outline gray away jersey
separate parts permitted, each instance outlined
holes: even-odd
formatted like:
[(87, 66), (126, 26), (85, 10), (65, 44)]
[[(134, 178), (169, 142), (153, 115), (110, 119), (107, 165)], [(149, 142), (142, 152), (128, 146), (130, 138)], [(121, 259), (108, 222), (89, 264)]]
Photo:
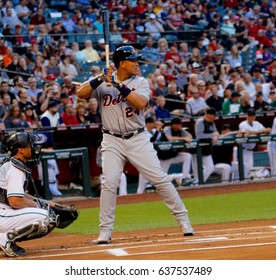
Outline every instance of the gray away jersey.
[[(118, 89), (112, 86), (107, 87), (105, 81), (98, 88), (93, 91), (92, 96), (98, 100), (100, 112), (101, 112), (103, 127), (104, 128), (115, 133), (122, 134), (128, 133), (138, 129), (145, 126), (144, 110), (139, 110), (127, 101), (118, 90)], [(124, 81), (124, 83), (128, 88), (133, 89), (138, 93), (144, 96), (149, 100), (149, 96), (150, 90), (148, 81), (143, 77), (138, 76), (134, 75), (129, 79)]]

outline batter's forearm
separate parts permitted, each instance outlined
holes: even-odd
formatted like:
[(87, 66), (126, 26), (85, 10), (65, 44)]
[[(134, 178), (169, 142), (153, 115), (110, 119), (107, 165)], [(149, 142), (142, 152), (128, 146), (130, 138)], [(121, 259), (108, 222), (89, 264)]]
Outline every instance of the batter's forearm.
[(77, 91), (77, 96), (82, 99), (89, 99), (91, 96), (93, 89), (92, 89), (89, 81), (85, 81), (87, 82), (82, 83)]
[(141, 110), (145, 109), (148, 105), (148, 101), (146, 97), (134, 91), (132, 91), (126, 98), (128, 102), (132, 104), (135, 107), (140, 110)]

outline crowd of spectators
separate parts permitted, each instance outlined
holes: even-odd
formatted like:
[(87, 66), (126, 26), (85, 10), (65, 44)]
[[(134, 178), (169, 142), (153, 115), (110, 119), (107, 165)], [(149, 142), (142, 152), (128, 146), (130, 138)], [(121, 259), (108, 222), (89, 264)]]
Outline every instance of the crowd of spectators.
[(214, 107), (219, 114), (235, 114), (246, 113), (248, 109), (263, 110), (276, 110), (276, 1), (268, 0), (218, 1), (192, 0), (104, 0), (100, 1), (78, 0), (65, 1), (66, 5), (57, 5), (57, 1), (16, 0), (12, 1), (0, 1), (0, 69), (1, 73), (0, 106), (1, 129), (28, 127), (86, 124), (101, 122), (101, 118), (94, 100), (87, 101), (79, 100), (76, 95), (77, 82), (98, 74), (104, 64), (105, 56), (101, 11), (107, 7), (110, 12), (110, 30), (111, 56), (116, 47), (123, 44), (133, 44), (141, 54), (141, 72), (149, 81), (151, 92), (151, 103), (145, 115), (159, 118), (170, 118), (174, 115), (195, 117), (204, 115), (208, 107)]

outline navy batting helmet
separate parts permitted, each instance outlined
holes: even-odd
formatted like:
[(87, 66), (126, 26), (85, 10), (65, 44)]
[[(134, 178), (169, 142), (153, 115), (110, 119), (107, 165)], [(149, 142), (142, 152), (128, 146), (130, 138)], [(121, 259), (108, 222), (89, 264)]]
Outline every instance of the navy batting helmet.
[(38, 157), (40, 153), (40, 146), (35, 143), (39, 140), (37, 135), (32, 133), (21, 132), (17, 132), (12, 134), (4, 136), (3, 145), (2, 149), (4, 148), (13, 156), (16, 154), (19, 148), (23, 148), (30, 147), (32, 152), (32, 158), (34, 159), (38, 158)]
[(113, 55), (113, 60), (116, 67), (117, 68), (118, 68), (120, 61), (135, 59), (139, 58), (141, 55), (137, 53), (138, 52), (134, 49), (135, 48), (129, 45), (125, 45), (127, 46), (122, 46), (116, 49), (116, 50)]

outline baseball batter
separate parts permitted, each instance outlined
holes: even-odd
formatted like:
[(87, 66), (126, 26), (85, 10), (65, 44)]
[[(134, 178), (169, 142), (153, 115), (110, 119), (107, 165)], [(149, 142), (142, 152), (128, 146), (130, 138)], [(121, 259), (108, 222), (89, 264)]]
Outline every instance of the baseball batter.
[[(180, 197), (172, 183), (168, 179), (166, 173), (162, 170), (159, 160), (151, 142), (144, 129), (145, 124), (144, 115), (144, 109), (147, 107), (149, 99), (149, 85), (146, 79), (140, 76), (138, 60), (140, 56), (132, 46), (123, 46), (115, 50), (113, 56), (114, 64), (117, 69), (114, 73), (110, 67), (107, 74), (102, 74), (80, 85), (77, 94), (80, 98), (87, 99), (94, 96), (98, 101), (102, 117), (103, 130), (102, 152), (103, 178), (100, 202), (100, 233), (96, 243), (101, 244), (106, 244), (111, 242), (114, 223), (114, 212), (116, 204), (116, 199), (117, 187), (119, 186), (121, 174), (127, 160), (136, 167), (139, 172), (156, 187), (164, 201), (175, 217), (182, 230), (184, 235), (193, 235), (194, 232), (189, 220), (188, 213)], [(107, 86), (106, 82), (111, 83), (113, 86)]]

